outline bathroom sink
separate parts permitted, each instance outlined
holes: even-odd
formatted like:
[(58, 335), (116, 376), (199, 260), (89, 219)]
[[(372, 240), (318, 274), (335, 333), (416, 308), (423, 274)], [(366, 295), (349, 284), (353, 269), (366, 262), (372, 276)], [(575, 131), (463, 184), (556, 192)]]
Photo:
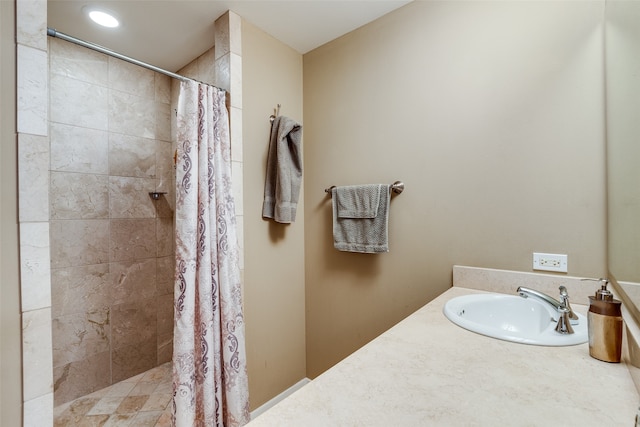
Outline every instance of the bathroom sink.
[(586, 317), (578, 313), (578, 324), (572, 324), (574, 334), (562, 334), (555, 331), (559, 313), (552, 307), (531, 298), (524, 298), (515, 295), (493, 294), (472, 294), (453, 298), (446, 303), (443, 310), (446, 317), (451, 321), (461, 327), (483, 335), (503, 340), (526, 344), (548, 346), (564, 346), (580, 344), (588, 342), (587, 321)]

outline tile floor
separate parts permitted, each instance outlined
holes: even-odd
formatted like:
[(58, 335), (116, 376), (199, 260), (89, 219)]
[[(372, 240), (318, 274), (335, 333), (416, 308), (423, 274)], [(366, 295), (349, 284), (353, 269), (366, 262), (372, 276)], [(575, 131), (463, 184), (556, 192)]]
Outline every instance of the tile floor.
[(171, 425), (171, 396), (172, 392), (171, 363), (169, 362), (160, 366), (111, 386), (54, 408), (54, 427), (100, 427), (167, 427)]

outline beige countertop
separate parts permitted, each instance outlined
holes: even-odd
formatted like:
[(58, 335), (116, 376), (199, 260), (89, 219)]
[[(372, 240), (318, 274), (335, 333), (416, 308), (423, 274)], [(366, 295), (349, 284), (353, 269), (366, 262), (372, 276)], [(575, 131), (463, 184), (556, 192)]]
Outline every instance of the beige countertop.
[[(252, 427), (269, 426), (404, 426), (633, 426), (639, 397), (626, 365), (605, 363), (589, 357), (588, 344), (564, 347), (532, 346), (502, 341), (473, 333), (451, 323), (442, 313), (444, 302), (456, 296), (483, 292), (455, 286), (417, 311), (248, 424)], [(574, 304), (573, 309), (585, 315), (587, 306)]]

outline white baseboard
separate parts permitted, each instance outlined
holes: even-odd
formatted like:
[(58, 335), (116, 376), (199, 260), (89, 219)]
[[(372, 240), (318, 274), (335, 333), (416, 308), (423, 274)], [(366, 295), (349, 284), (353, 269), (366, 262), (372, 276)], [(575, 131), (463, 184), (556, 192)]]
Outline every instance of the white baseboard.
[(251, 412), (251, 419), (254, 419), (293, 393), (307, 384), (311, 381), (309, 378), (304, 378), (284, 391)]

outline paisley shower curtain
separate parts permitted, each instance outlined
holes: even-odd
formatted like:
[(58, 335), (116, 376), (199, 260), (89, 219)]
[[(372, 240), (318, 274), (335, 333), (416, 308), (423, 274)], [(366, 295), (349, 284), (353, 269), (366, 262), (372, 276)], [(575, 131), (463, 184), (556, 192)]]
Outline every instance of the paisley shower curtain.
[(177, 122), (176, 193), (176, 253), (174, 321), (173, 384), (173, 420), (176, 427), (217, 426), (241, 426), (249, 421), (248, 384), (247, 380), (239, 257), (231, 182), (230, 149), (228, 115), (225, 105), (225, 92), (214, 87), (194, 82), (181, 82)]

